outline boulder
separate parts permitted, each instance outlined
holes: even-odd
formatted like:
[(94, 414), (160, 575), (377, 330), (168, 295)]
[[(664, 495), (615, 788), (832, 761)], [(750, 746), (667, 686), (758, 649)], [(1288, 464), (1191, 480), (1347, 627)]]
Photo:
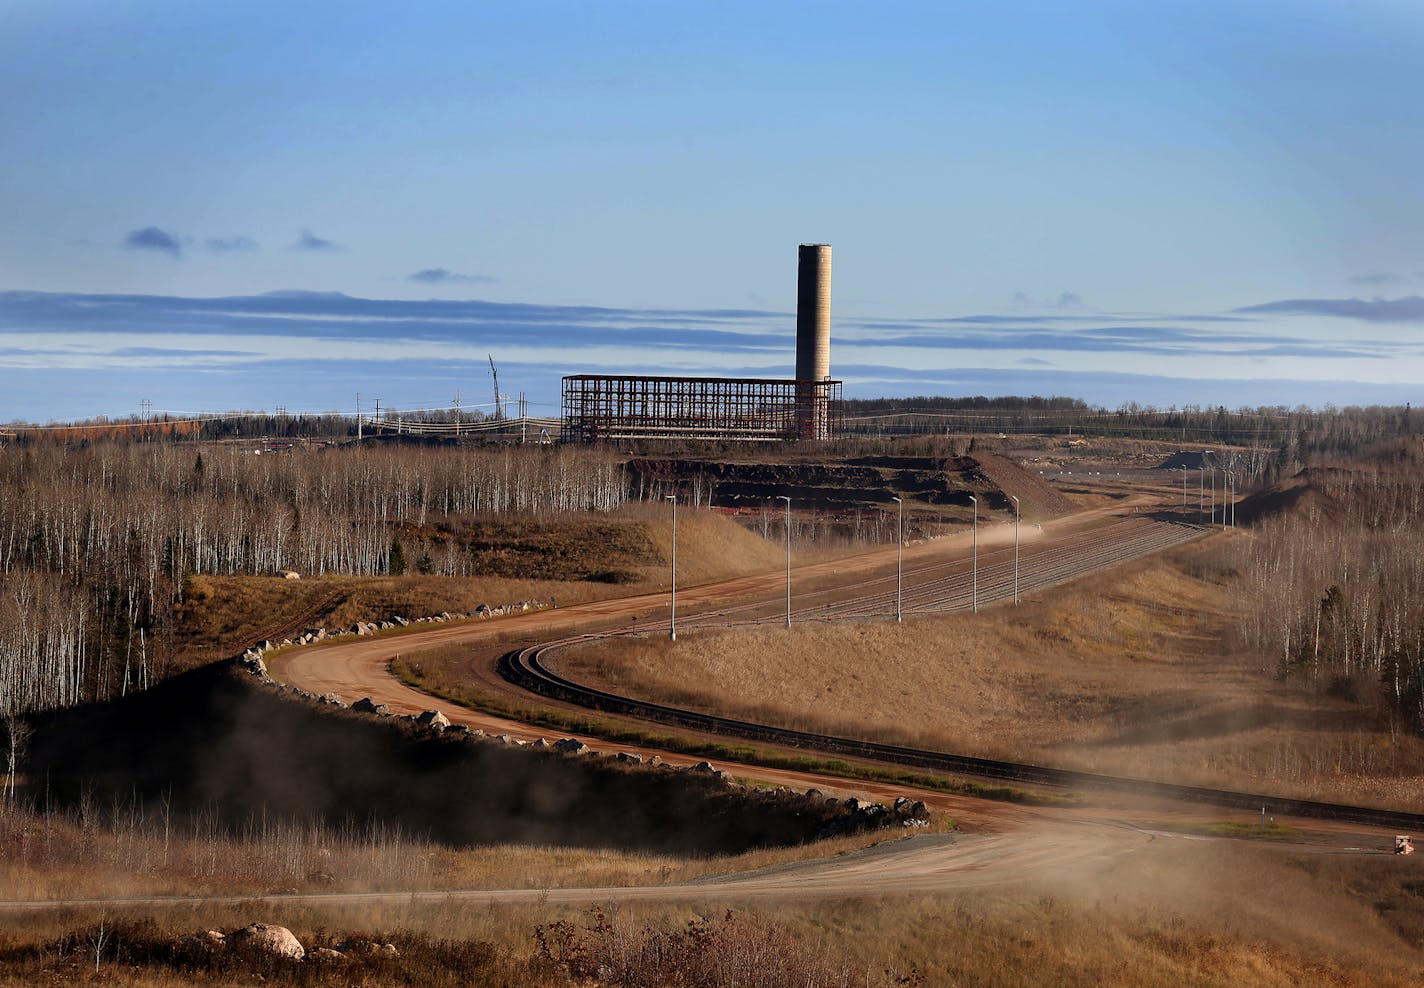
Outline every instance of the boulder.
[(225, 942), (231, 946), (264, 952), (300, 961), (305, 955), (305, 950), (295, 936), (285, 927), (260, 923), (253, 923), (248, 926), (227, 935)]
[(640, 765), (644, 762), (641, 755), (634, 753), (622, 752), (618, 752), (615, 757), (618, 762), (626, 764), (631, 764)]
[(690, 767), (688, 771), (701, 774), (715, 775), (717, 771), (715, 767), (709, 761), (701, 761)]
[(327, 947), (320, 947), (307, 951), (306, 960), (311, 963), (322, 964), (336, 964), (345, 963), (348, 959), (344, 953)]
[(553, 747), (559, 751), (568, 754), (581, 754), (590, 750), (585, 743), (578, 739), (572, 738), (564, 738), (554, 743)]
[(431, 729), (439, 733), (450, 727), (450, 720), (438, 710), (432, 709), (423, 712), (418, 716), (417, 721), (420, 725)]
[(910, 799), (906, 797), (900, 797), (895, 800), (891, 811), (897, 816), (908, 821), (928, 821), (930, 814), (924, 801)]
[(384, 704), (378, 704), (369, 697), (356, 701), (350, 709), (361, 712), (367, 712), (379, 714), (389, 714), (389, 708)]

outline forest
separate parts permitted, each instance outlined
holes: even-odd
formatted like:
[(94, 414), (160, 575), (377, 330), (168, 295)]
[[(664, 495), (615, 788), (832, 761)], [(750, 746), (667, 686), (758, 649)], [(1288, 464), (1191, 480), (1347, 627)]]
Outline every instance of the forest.
[(1353, 458), (1315, 457), (1273, 501), (1290, 505), (1284, 510), (1270, 511), (1254, 526), (1254, 538), (1234, 543), (1229, 554), (1245, 604), (1240, 631), (1243, 645), (1270, 657), (1281, 676), (1302, 677), (1319, 689), (1376, 704), (1411, 730), (1424, 730), (1424, 508), (1424, 441), (1410, 437), (1388, 441)]
[[(279, 452), (261, 444), (201, 443), (122, 430), (107, 433), (30, 435), (0, 448), (0, 716), (103, 699), (145, 686), (159, 673), (156, 644), (168, 640), (190, 576), (269, 575), (288, 569), (310, 576), (387, 576), (405, 568), (446, 576), (474, 576), (481, 566), (472, 540), (456, 537), (496, 518), (513, 521), (612, 511), (638, 495), (616, 450), (593, 447), (285, 443)], [(1424, 727), (1424, 486), (1424, 437), (1410, 408), (1230, 412), (1214, 410), (1096, 412), (1071, 399), (964, 399), (940, 404), (947, 414), (1111, 416), (1127, 429), (1154, 420), (1241, 437), (1262, 456), (1247, 474), (1259, 491), (1279, 482), (1319, 497), (1256, 521), (1256, 535), (1229, 548), (1248, 608), (1241, 622), (1242, 648), (1265, 650), (1286, 674), (1378, 702), (1414, 728)], [(837, 453), (880, 440), (847, 440), (833, 445)], [(894, 415), (898, 400), (886, 400), (878, 410)], [(1268, 424), (1279, 443), (1258, 441)]]
[(103, 699), (148, 685), (156, 636), (166, 636), (190, 575), (270, 575), (289, 568), (305, 575), (385, 575), (418, 558), (429, 573), (469, 576), (473, 559), (453, 538), (403, 546), (394, 533), (444, 524), (458, 528), (491, 516), (544, 517), (617, 508), (627, 497), (619, 459), (599, 450), (528, 447), (445, 449), (414, 447), (347, 448), (316, 446), (266, 454), (231, 446), (111, 442), (86, 445), (27, 444), (0, 451), (0, 716)]

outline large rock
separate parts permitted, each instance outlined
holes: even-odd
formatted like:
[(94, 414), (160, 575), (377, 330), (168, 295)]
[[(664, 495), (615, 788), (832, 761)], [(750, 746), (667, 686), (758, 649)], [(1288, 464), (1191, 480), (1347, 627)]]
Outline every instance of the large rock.
[(369, 696), (357, 701), (352, 705), (351, 709), (360, 712), (367, 712), (379, 714), (385, 714), (389, 713), (389, 708), (384, 704), (378, 704)]
[(438, 710), (432, 709), (423, 712), (418, 716), (417, 721), (420, 725), (427, 727), (439, 733), (450, 727), (450, 720)]
[(554, 742), (553, 747), (559, 751), (568, 754), (582, 754), (590, 750), (585, 743), (578, 739), (572, 738), (565, 738), (558, 741)]
[(305, 950), (295, 936), (285, 927), (260, 923), (255, 923), (227, 935), (225, 942), (230, 946), (242, 949), (256, 950), (301, 961), (305, 954)]

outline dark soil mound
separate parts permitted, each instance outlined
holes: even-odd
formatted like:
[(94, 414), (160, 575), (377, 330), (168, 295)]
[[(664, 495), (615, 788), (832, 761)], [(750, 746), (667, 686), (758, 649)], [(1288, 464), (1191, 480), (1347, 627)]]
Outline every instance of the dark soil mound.
[(1313, 475), (1311, 470), (1306, 470), (1287, 481), (1269, 489), (1250, 495), (1237, 504), (1235, 514), (1237, 524), (1252, 525), (1264, 519), (1286, 514), (1300, 514), (1313, 513), (1327, 520), (1337, 520), (1342, 512), (1340, 506), (1320, 489), (1319, 478)]
[(1203, 468), (1212, 469), (1221, 469), (1221, 459), (1219, 455), (1210, 451), (1196, 450), (1180, 451), (1158, 465), (1155, 469), (1164, 470), (1182, 470), (1195, 471)]
[(835, 510), (872, 506), (889, 507), (895, 496), (906, 496), (927, 505), (969, 507), (971, 495), (980, 496), (981, 506), (1011, 509), (1010, 494), (1019, 496), (1024, 506), (1041, 516), (1057, 514), (1069, 509), (1072, 504), (1038, 478), (1002, 457), (977, 454), (959, 457), (919, 457), (865, 456), (825, 462), (750, 462), (679, 458), (638, 458), (628, 461), (629, 485), (636, 491), (652, 485), (672, 485), (700, 491), (709, 504), (720, 507), (764, 507), (779, 496), (792, 496), (798, 507)]
[(567, 755), (430, 732), (407, 720), (360, 714), (299, 699), (228, 662), (187, 672), (121, 700), (52, 713), (36, 721), (25, 767), (35, 798), (64, 804), (170, 800), (174, 810), (211, 811), (235, 827), (261, 815), (324, 821), (333, 825), (379, 821), (450, 845), (507, 842), (613, 847), (702, 854), (808, 841), (845, 813), (827, 803), (728, 786), (714, 775), (622, 765), (610, 759)]

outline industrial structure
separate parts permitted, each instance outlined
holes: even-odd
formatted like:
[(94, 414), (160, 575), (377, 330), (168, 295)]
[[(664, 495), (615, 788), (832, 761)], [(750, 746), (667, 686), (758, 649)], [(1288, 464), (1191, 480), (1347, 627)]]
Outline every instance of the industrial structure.
[(830, 379), (831, 246), (826, 244), (801, 244), (798, 250), (798, 277), (795, 379), (766, 379), (617, 375), (578, 375), (563, 377), (561, 441), (584, 443), (638, 439), (759, 441), (828, 439), (839, 435), (843, 417), (841, 382)]

